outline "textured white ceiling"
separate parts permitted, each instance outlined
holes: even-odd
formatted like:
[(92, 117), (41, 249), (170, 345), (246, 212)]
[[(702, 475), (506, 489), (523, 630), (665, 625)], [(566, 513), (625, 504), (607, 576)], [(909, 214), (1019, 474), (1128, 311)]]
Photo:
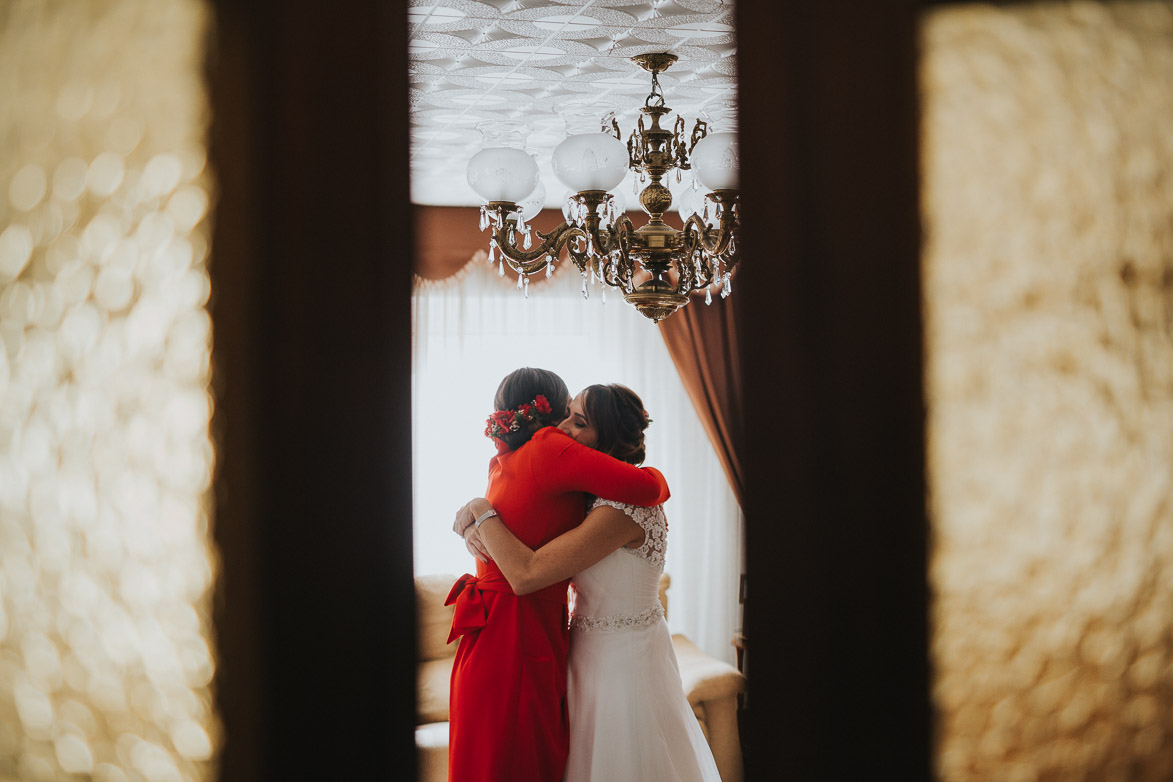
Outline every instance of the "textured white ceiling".
[[(565, 135), (564, 123), (555, 108), (572, 98), (614, 103), (625, 143), (651, 88), (650, 75), (629, 59), (639, 53), (669, 51), (681, 58), (660, 79), (667, 105), (685, 118), (687, 132), (706, 104), (736, 98), (734, 21), (732, 0), (587, 0), (583, 2), (540, 0), (411, 0), (409, 8), (412, 196), (415, 203), (441, 205), (477, 205), (481, 202), (465, 181), (466, 162), (480, 148), (481, 138), (475, 127), (481, 120), (523, 120), (533, 126), (527, 144), (536, 155), (550, 206), (561, 205), (565, 191), (550, 169), (550, 153)], [(620, 190), (631, 194), (631, 174)]]

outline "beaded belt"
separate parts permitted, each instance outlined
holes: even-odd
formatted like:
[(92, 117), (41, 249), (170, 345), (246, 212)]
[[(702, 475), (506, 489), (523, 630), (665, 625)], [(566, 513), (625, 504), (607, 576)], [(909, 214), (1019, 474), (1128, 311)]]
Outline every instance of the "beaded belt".
[(663, 606), (657, 605), (637, 614), (625, 614), (596, 617), (577, 615), (572, 617), (569, 625), (571, 629), (589, 632), (616, 632), (644, 627), (653, 624), (664, 616)]

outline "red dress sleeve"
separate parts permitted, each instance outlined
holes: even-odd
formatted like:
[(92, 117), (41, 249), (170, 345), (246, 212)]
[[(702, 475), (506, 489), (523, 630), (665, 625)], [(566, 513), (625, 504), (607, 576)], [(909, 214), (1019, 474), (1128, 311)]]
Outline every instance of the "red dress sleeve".
[(579, 443), (556, 428), (549, 427), (536, 432), (531, 441), (541, 449), (541, 457), (532, 461), (533, 479), (555, 493), (582, 491), (607, 499), (642, 506), (653, 506), (665, 502), (670, 496), (667, 484), (662, 474), (654, 468), (634, 466)]

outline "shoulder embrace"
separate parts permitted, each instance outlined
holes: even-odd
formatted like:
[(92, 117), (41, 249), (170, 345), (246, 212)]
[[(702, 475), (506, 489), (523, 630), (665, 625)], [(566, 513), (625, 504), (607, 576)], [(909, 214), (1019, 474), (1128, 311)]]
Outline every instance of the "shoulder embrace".
[(561, 451), (570, 446), (574, 445), (576, 441), (556, 426), (548, 426), (540, 429), (531, 437), (531, 442), (545, 448), (549, 448)]

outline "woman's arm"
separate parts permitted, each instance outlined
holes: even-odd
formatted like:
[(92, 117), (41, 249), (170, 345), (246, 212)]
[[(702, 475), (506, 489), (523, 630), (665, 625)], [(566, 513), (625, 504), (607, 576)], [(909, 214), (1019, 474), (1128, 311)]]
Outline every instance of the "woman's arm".
[[(642, 544), (645, 531), (623, 511), (608, 505), (601, 505), (589, 513), (582, 524), (556, 538), (534, 552), (508, 530), (499, 517), (491, 516), (477, 528), (469, 528), (468, 537), (479, 533), (481, 541), (517, 595), (525, 595), (569, 578), (596, 563), (620, 547)], [(470, 503), (481, 513), (491, 508), (487, 500), (479, 499)]]
[(582, 491), (607, 499), (648, 507), (664, 503), (670, 495), (663, 475), (656, 468), (634, 466), (589, 447), (580, 444), (558, 429), (550, 428), (538, 431), (533, 440), (547, 450), (544, 459), (534, 460), (533, 477), (535, 481), (544, 483), (554, 493)]

